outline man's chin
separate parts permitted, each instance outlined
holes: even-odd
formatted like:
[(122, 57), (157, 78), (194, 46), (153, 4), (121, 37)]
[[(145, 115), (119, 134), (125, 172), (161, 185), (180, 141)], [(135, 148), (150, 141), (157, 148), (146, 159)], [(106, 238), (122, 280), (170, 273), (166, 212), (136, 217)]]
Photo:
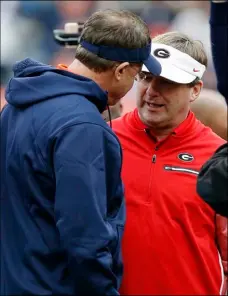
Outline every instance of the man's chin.
[(139, 116), (141, 120), (144, 124), (150, 128), (158, 126), (161, 122), (161, 120), (160, 115), (158, 118), (157, 114), (154, 114), (148, 111), (149, 110), (144, 110), (140, 112), (139, 111)]

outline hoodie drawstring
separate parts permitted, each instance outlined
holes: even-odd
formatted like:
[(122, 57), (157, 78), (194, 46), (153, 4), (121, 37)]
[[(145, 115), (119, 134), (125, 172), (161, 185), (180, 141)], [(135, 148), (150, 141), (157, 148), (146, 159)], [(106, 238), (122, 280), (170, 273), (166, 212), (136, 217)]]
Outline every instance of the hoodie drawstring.
[(110, 128), (112, 128), (112, 124), (111, 113), (109, 105), (107, 105), (108, 112), (109, 116)]

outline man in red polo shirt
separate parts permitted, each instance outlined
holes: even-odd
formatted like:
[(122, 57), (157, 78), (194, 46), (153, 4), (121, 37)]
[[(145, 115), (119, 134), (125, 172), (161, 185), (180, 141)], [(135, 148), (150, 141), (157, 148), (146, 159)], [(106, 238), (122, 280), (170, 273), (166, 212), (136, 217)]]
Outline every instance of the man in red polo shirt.
[(160, 77), (155, 77), (144, 67), (142, 72), (138, 75), (137, 106), (135, 110), (112, 122), (113, 128), (121, 142), (123, 151), (123, 167), (122, 176), (125, 187), (127, 218), (123, 241), (124, 276), (120, 292), (124, 295), (214, 295), (222, 294), (224, 290), (224, 276), (217, 238), (217, 231), (215, 213), (198, 195), (196, 191), (197, 176), (202, 165), (214, 152), (225, 141), (196, 119), (194, 115), (190, 110), (190, 105), (199, 95), (203, 85), (202, 78), (207, 65), (207, 58), (202, 44), (189, 38), (185, 35), (174, 32), (157, 36), (153, 40), (154, 44), (152, 52), (153, 56), (158, 59), (162, 66)]

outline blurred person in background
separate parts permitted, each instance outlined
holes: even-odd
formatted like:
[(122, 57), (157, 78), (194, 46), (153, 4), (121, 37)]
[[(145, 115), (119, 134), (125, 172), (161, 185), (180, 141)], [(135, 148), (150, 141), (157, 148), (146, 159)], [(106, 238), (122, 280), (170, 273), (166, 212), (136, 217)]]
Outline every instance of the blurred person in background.
[[(207, 162), (203, 166), (198, 177), (197, 190), (200, 196), (218, 213), (228, 218), (228, 147), (227, 142), (222, 146), (221, 146)], [(217, 79), (219, 93), (220, 92), (225, 98), (228, 105), (228, 75), (227, 68), (228, 56), (227, 51), (228, 29), (228, 1), (212, 1), (211, 6), (210, 26), (211, 34), (211, 40), (212, 50)], [(226, 222), (225, 228), (227, 232), (227, 220)], [(226, 265), (226, 273), (228, 273), (228, 268)], [(226, 242), (227, 244), (227, 237)], [(227, 252), (226, 257), (227, 259)]]
[(192, 111), (195, 115), (198, 120), (199, 120), (205, 125), (209, 127), (218, 135), (226, 141), (228, 137), (227, 124), (227, 107), (226, 102), (223, 96), (216, 91), (209, 89), (203, 89), (200, 94), (198, 99), (191, 103), (190, 107)]
[(67, 21), (68, 22), (75, 21), (76, 18), (78, 22), (85, 22), (86, 20), (94, 11), (95, 10), (97, 1), (93, 1), (89, 0), (90, 1), (55, 1), (55, 4), (59, 13), (61, 16), (61, 25)]
[[(53, 64), (53, 61), (62, 49), (54, 40), (53, 35), (53, 30), (63, 25), (67, 21), (75, 21), (84, 22), (97, 8), (99, 1), (1, 1), (1, 62), (8, 64), (9, 69), (12, 68), (13, 63), (28, 56), (46, 63)], [(10, 70), (8, 76), (12, 74)], [(17, 51), (13, 50), (17, 47)], [(16, 22), (17, 26), (14, 25)]]
[[(65, 22), (69, 22), (77, 20), (79, 22), (84, 22), (96, 9), (97, 1), (19, 1), (18, 10), (18, 14), (24, 18), (35, 21), (39, 26), (42, 33), (42, 39), (39, 45), (39, 51), (43, 53), (42, 62), (47, 63), (53, 64), (53, 61), (62, 49), (54, 40), (53, 35), (53, 30), (59, 27), (62, 27)], [(36, 59), (37, 59), (36, 54), (32, 55), (28, 55)]]
[[(19, 14), (19, 1), (1, 1), (1, 66), (5, 68), (6, 74), (6, 78), (12, 75), (12, 66), (15, 61), (25, 58), (30, 55), (36, 56), (38, 60), (39, 59), (43, 60), (44, 56), (39, 46), (42, 39), (42, 33), (41, 28), (38, 22), (31, 18), (30, 19), (26, 18)], [(5, 79), (2, 83), (6, 83)]]
[(184, 34), (176, 32), (170, 32), (165, 34), (156, 36), (153, 40), (152, 54), (158, 59), (162, 67), (162, 71), (159, 77), (154, 77), (144, 66), (142, 71), (137, 76), (138, 83), (137, 92), (137, 108), (112, 122), (113, 129), (119, 138), (123, 151), (123, 163), (122, 176), (125, 188), (127, 216), (126, 225), (122, 243), (123, 251), (124, 273), (120, 293), (124, 295), (218, 295), (224, 293), (226, 289), (221, 258), (222, 254), (227, 253), (227, 246), (222, 245), (218, 246), (217, 243), (223, 241), (224, 236), (222, 232), (220, 216), (215, 219), (215, 213), (198, 195), (196, 191), (197, 176), (202, 165), (214, 152), (225, 141), (197, 120), (190, 108), (191, 103), (199, 97), (203, 85), (202, 78), (207, 66), (207, 55), (201, 42), (193, 40)]
[[(35, 52), (31, 54), (27, 55), (35, 59), (41, 60), (44, 63), (51, 63), (53, 56), (57, 52), (59, 51), (60, 46), (54, 41), (53, 34), (53, 30), (57, 28), (61, 25), (62, 17), (61, 12), (58, 8), (57, 3), (61, 1), (26, 1), (20, 0), (18, 7), (18, 15), (24, 18), (29, 21), (30, 20), (35, 21), (41, 32), (42, 38), (37, 46), (37, 50), (42, 54), (42, 58), (38, 57)], [(67, 1), (64, 1), (66, 4), (67, 6)]]
[(147, 2), (142, 8), (140, 15), (144, 21), (148, 24), (150, 30), (153, 35), (152, 37), (156, 36), (157, 34), (161, 34), (167, 32), (169, 28), (170, 24), (175, 16), (175, 13), (165, 1), (147, 1)]
[(110, 105), (115, 105), (132, 87), (135, 77), (144, 63), (155, 76), (161, 73), (161, 65), (151, 54), (151, 40), (148, 28), (140, 18), (128, 11), (105, 10), (93, 14), (85, 23), (76, 51), (75, 58), (69, 67), (62, 65), (56, 68), (28, 58), (15, 64), (13, 77), (6, 88), (6, 97), (7, 103), (1, 114), (1, 216), (1, 295), (20, 295), (24, 294), (35, 295), (59, 294), (76, 295), (117, 295), (122, 275), (121, 241), (125, 220), (125, 209), (121, 179), (122, 151), (117, 137), (103, 119), (101, 113)]

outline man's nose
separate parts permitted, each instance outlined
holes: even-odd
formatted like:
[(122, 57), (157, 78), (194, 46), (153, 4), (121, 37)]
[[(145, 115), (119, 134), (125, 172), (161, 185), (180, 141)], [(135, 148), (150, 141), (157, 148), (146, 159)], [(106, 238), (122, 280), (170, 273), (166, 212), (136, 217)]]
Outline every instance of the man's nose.
[(152, 97), (156, 96), (159, 96), (160, 94), (159, 90), (158, 85), (156, 82), (156, 79), (153, 79), (149, 85), (147, 89), (147, 91), (146, 91), (149, 96), (154, 96)]

